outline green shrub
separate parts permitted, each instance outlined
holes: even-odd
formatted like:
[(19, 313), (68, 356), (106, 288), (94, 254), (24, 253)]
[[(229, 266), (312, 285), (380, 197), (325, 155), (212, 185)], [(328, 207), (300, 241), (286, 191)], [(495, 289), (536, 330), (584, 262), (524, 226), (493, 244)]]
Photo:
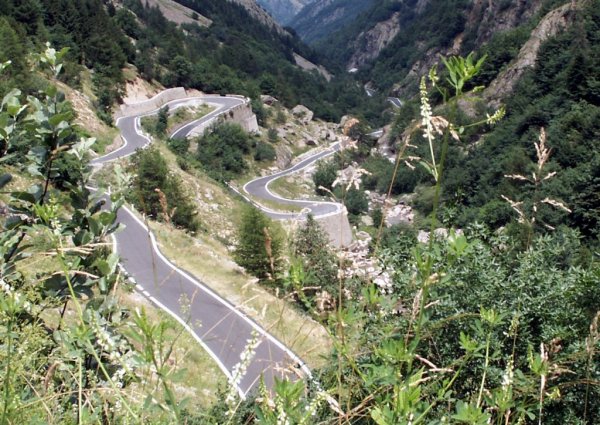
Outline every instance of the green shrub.
[(345, 193), (344, 203), (350, 215), (358, 215), (362, 214), (367, 211), (368, 207), (368, 200), (364, 190), (352, 187)]
[(166, 142), (169, 149), (179, 156), (188, 156), (190, 147), (190, 140), (187, 138), (171, 138)]
[(273, 161), (276, 157), (276, 153), (275, 149), (272, 145), (260, 141), (256, 144), (254, 158), (257, 161)]
[(180, 179), (168, 170), (167, 163), (155, 147), (142, 150), (138, 150), (132, 158), (131, 170), (135, 175), (132, 185), (132, 190), (129, 196), (131, 201), (138, 209), (154, 219), (172, 223), (176, 226), (181, 227), (193, 232), (199, 228), (196, 216), (196, 208), (190, 197), (184, 192)]
[(321, 196), (330, 196), (330, 191), (334, 190), (332, 186), (337, 176), (337, 167), (335, 161), (327, 161), (323, 160), (317, 164), (317, 168), (312, 178), (315, 186), (316, 193)]
[(201, 163), (208, 175), (219, 181), (225, 182), (239, 175), (248, 168), (244, 155), (250, 153), (251, 145), (251, 138), (239, 125), (230, 123), (221, 123), (209, 131), (198, 139), (198, 146), (196, 156), (197, 160)]

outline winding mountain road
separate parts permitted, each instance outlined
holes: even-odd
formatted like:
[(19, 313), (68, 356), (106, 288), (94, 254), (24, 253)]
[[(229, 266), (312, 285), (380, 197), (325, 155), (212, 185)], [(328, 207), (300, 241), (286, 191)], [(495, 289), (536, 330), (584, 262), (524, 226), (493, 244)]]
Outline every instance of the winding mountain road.
[(288, 205), (301, 208), (302, 213), (287, 213), (270, 210), (259, 204), (254, 203), (267, 215), (275, 219), (291, 219), (301, 217), (309, 213), (316, 217), (323, 217), (338, 214), (342, 212), (342, 205), (338, 203), (322, 201), (312, 201), (288, 199), (279, 196), (270, 191), (269, 184), (281, 177), (298, 172), (320, 160), (332, 155), (336, 152), (340, 150), (341, 146), (339, 142), (334, 144), (324, 151), (317, 153), (306, 158), (289, 168), (280, 172), (267, 176), (255, 179), (245, 184), (242, 190), (252, 196), (263, 200), (275, 202), (279, 204)]
[[(173, 264), (161, 253), (154, 237), (142, 220), (130, 209), (122, 207), (118, 215), (118, 221), (125, 225), (125, 229), (116, 235), (115, 246), (122, 259), (122, 265), (131, 278), (135, 281), (138, 289), (156, 305), (166, 311), (186, 327), (200, 344), (205, 348), (230, 380), (242, 353), (254, 333), (260, 337), (256, 353), (248, 367), (246, 373), (237, 385), (240, 395), (244, 396), (257, 385), (262, 376), (267, 387), (271, 389), (275, 377), (285, 376), (291, 370), (296, 374), (310, 376), (310, 371), (294, 353), (232, 305), (199, 281)], [(117, 150), (92, 161), (92, 165), (99, 167), (107, 163), (130, 155), (149, 144), (151, 140), (140, 131), (140, 116), (155, 114), (156, 111), (118, 119), (117, 124), (125, 143)], [(168, 103), (170, 110), (192, 103), (205, 102), (216, 107), (211, 113), (182, 127), (175, 133), (175, 137), (183, 137), (200, 125), (204, 125), (246, 101), (240, 98), (217, 96), (204, 96), (173, 101)]]

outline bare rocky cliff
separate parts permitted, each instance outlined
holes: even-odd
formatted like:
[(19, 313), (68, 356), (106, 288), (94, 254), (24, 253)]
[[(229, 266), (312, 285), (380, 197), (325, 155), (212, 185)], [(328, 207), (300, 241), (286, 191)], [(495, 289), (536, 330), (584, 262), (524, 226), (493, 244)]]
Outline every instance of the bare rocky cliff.
[[(542, 0), (514, 0), (507, 2), (496, 2), (489, 0), (474, 0), (465, 11), (465, 21), (464, 30), (456, 36), (451, 44), (446, 48), (433, 47), (423, 52), (418, 60), (413, 63), (407, 75), (394, 86), (393, 92), (398, 96), (402, 96), (413, 90), (420, 76), (425, 75), (431, 67), (438, 63), (440, 55), (445, 56), (459, 54), (464, 50), (465, 39), (469, 38), (469, 49), (473, 49), (484, 44), (490, 40), (494, 34), (516, 27), (528, 21), (541, 8)], [(424, 49), (428, 40), (420, 40), (415, 44), (415, 49)], [(422, 7), (429, 0), (422, 0)]]
[[(190, 24), (195, 23), (201, 26), (206, 27), (210, 26), (213, 22), (211, 20), (195, 12), (191, 9), (180, 4), (173, 0), (145, 0), (145, 3), (152, 7), (158, 7), (163, 15), (169, 20), (177, 24)], [(112, 2), (119, 7), (122, 7), (123, 0), (116, 0)]]
[(526, 70), (531, 68), (535, 65), (540, 47), (543, 42), (556, 35), (565, 29), (572, 23), (575, 10), (578, 6), (578, 2), (571, 2), (549, 12), (540, 22), (532, 32), (530, 38), (523, 46), (520, 51), (516, 60), (494, 80), (484, 92), (484, 97), (489, 104), (497, 107), (503, 99), (513, 91), (515, 85)]
[[(401, 21), (401, 12), (396, 12), (386, 20), (376, 23), (373, 27), (361, 32), (356, 40), (352, 42), (352, 50), (354, 51), (347, 65), (347, 69), (358, 68), (377, 58), (381, 52), (396, 36), (402, 30)], [(419, 0), (414, 7), (417, 14), (422, 13), (429, 0)]]
[(353, 44), (354, 53), (349, 61), (347, 69), (358, 68), (378, 57), (380, 53), (388, 44), (400, 31), (400, 13), (396, 12), (388, 19), (378, 23), (372, 28), (360, 34), (358, 39)]

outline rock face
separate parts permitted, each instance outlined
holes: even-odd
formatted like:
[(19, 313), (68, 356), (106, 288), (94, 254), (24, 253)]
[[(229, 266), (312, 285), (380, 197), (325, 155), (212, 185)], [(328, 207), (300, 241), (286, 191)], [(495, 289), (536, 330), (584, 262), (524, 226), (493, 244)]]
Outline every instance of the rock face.
[(553, 10), (546, 15), (532, 32), (530, 38), (521, 49), (516, 60), (493, 81), (484, 93), (484, 98), (492, 105), (497, 107), (500, 103), (500, 100), (505, 97), (513, 91), (515, 85), (526, 70), (533, 67), (537, 59), (539, 49), (542, 43), (565, 29), (572, 21), (577, 3), (572, 2)]
[(286, 169), (291, 163), (293, 156), (293, 152), (289, 147), (282, 144), (275, 145), (276, 155), (276, 161), (277, 167), (281, 170)]
[(306, 124), (307, 124), (311, 121), (312, 121), (314, 115), (312, 111), (306, 107), (302, 105), (297, 105), (297, 106), (293, 108), (291, 112), (292, 112), (293, 116), (298, 119), (301, 123)]
[[(207, 27), (211, 25), (212, 21), (205, 17), (196, 13), (192, 10), (172, 0), (146, 0), (147, 4), (152, 7), (158, 7), (166, 19), (178, 24), (185, 24), (196, 23), (203, 27)], [(193, 19), (192, 16), (197, 16), (197, 19)]]
[[(508, 2), (496, 2), (488, 0), (475, 0), (464, 10), (465, 23), (463, 32), (459, 33), (447, 47), (434, 47), (423, 52), (420, 59), (414, 62), (406, 77), (394, 86), (394, 93), (401, 96), (413, 90), (421, 76), (426, 75), (430, 68), (438, 63), (440, 55), (445, 56), (459, 54), (463, 45), (465, 37), (468, 33), (474, 45), (478, 46), (488, 42), (495, 33), (513, 28), (527, 21), (532, 15), (538, 11), (542, 4), (542, 0), (508, 0)], [(427, 13), (427, 5), (432, 0), (422, 0), (416, 5), (417, 13)], [(424, 50), (428, 40), (419, 40), (416, 45), (416, 49)]]
[(347, 65), (347, 69), (359, 68), (366, 63), (378, 57), (380, 53), (399, 32), (401, 28), (400, 25), (400, 13), (393, 13), (391, 18), (378, 23), (372, 28), (360, 34), (358, 39), (353, 44), (354, 53)]
[(271, 106), (278, 102), (278, 100), (272, 96), (268, 95), (261, 95), (260, 97), (262, 102), (266, 105)]
[(295, 53), (293, 54), (296, 65), (303, 69), (307, 71), (311, 71), (315, 70), (324, 77), (327, 81), (331, 81), (332, 76), (327, 70), (327, 69), (320, 65), (316, 65), (298, 54)]

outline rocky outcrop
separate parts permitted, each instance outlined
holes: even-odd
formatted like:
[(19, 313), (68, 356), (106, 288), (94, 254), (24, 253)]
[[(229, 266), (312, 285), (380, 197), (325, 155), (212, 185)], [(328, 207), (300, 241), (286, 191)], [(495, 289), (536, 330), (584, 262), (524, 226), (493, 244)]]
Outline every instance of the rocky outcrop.
[(402, 223), (413, 224), (415, 215), (413, 210), (410, 206), (403, 204), (398, 204), (386, 210), (385, 217), (385, 221), (386, 227), (390, 227)]
[(302, 124), (307, 124), (312, 121), (314, 114), (311, 110), (306, 107), (302, 105), (298, 105), (291, 110), (291, 111), (294, 117), (299, 120)]
[(372, 28), (360, 34), (358, 39), (353, 44), (354, 53), (348, 63), (347, 69), (359, 68), (366, 63), (378, 57), (380, 53), (400, 31), (400, 13), (396, 12), (388, 19), (378, 23)]
[(298, 54), (295, 53), (293, 54), (296, 65), (303, 69), (307, 71), (311, 71), (315, 70), (321, 75), (329, 82), (333, 76), (321, 65), (317, 65), (311, 62)]
[[(463, 32), (458, 34), (450, 45), (444, 48), (438, 47), (431, 48), (423, 53), (420, 59), (414, 62), (406, 76), (394, 86), (393, 92), (400, 96), (413, 92), (421, 76), (426, 75), (431, 68), (440, 62), (439, 57), (460, 54), (466, 36), (471, 39), (472, 45), (479, 46), (489, 41), (495, 33), (519, 26), (528, 20), (538, 11), (542, 4), (542, 0), (508, 0), (508, 2), (495, 2), (488, 0), (474, 0), (465, 11), (466, 21)], [(424, 50), (427, 44), (427, 40), (419, 40), (415, 46), (415, 50)], [(421, 13), (427, 13), (426, 6), (429, 1), (423, 0)]]
[(502, 102), (500, 101), (512, 92), (516, 84), (526, 70), (532, 68), (535, 64), (540, 47), (544, 41), (556, 35), (565, 29), (572, 21), (573, 16), (577, 3), (571, 2), (549, 12), (540, 22), (532, 32), (530, 38), (523, 46), (520, 51), (516, 60), (494, 80), (484, 92), (484, 97), (491, 106), (497, 107)]
[(474, 45), (478, 46), (483, 44), (490, 40), (495, 33), (508, 30), (517, 26), (529, 19), (535, 13), (539, 10), (543, 2), (542, 0), (513, 0), (507, 1), (475, 0), (468, 11), (466, 23), (465, 27), (467, 32), (473, 32), (475, 36)]
[(411, 224), (414, 222), (415, 214), (413, 209), (403, 201), (399, 201), (394, 198), (387, 198), (387, 195), (365, 190), (365, 192), (369, 200), (369, 211), (371, 212), (376, 209), (380, 209), (384, 214), (384, 224), (389, 227), (402, 223)]
[(261, 95), (260, 98), (262, 103), (266, 105), (271, 106), (277, 103), (278, 103), (278, 101), (275, 97), (268, 95)]
[(393, 281), (389, 272), (382, 267), (376, 257), (372, 256), (369, 249), (372, 239), (368, 233), (364, 232), (358, 232), (355, 241), (339, 254), (341, 261), (345, 266), (342, 272), (344, 278), (359, 278), (364, 281), (369, 282), (373, 282), (383, 294), (387, 293), (391, 293), (393, 286)]
[(290, 147), (286, 146), (282, 144), (278, 144), (275, 146), (276, 156), (276, 163), (277, 167), (281, 170), (286, 169), (290, 165), (293, 158), (293, 153)]
[(146, 0), (147, 4), (152, 7), (158, 7), (166, 19), (167, 19), (177, 24), (188, 24), (195, 23), (201, 26), (206, 27), (210, 26), (213, 22), (211, 20), (172, 0)]

